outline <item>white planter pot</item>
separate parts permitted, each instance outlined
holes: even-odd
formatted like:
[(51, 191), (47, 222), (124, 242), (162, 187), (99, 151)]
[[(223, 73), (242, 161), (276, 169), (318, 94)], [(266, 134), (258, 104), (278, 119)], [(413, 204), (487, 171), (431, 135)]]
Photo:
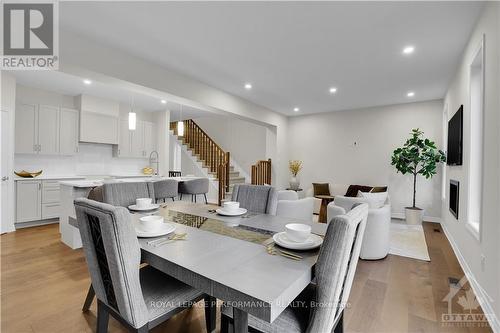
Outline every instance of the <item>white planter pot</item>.
[(405, 213), (406, 223), (409, 225), (421, 225), (422, 223), (424, 211), (423, 209), (410, 207), (405, 207)]

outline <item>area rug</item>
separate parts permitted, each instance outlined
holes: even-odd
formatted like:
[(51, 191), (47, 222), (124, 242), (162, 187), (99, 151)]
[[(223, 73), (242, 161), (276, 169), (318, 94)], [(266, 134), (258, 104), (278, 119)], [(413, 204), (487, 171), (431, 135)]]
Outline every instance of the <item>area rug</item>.
[(422, 225), (408, 225), (403, 222), (396, 222), (394, 219), (391, 224), (390, 233), (390, 254), (402, 256), (425, 261), (430, 261), (430, 259)]

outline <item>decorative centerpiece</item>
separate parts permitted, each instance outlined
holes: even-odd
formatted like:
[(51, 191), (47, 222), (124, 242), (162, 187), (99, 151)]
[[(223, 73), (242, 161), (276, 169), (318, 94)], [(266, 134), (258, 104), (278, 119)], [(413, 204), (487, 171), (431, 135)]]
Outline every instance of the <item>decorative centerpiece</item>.
[(424, 133), (417, 128), (412, 130), (411, 137), (405, 143), (403, 147), (395, 149), (392, 155), (392, 160), (391, 165), (395, 166), (396, 170), (404, 175), (409, 174), (413, 175), (413, 206), (405, 208), (405, 215), (407, 224), (421, 224), (424, 212), (423, 209), (416, 207), (416, 185), (417, 175), (422, 175), (427, 179), (431, 179), (437, 172), (437, 165), (446, 161), (444, 151), (438, 150), (434, 142), (428, 139), (423, 137)]
[(20, 177), (25, 178), (34, 178), (42, 174), (43, 170), (42, 170), (35, 172), (30, 172), (23, 170), (22, 170), (18, 172), (14, 171), (15, 174)]
[(290, 183), (290, 188), (294, 190), (295, 190), (299, 189), (300, 183), (300, 182), (297, 178), (298, 173), (301, 171), (302, 167), (302, 161), (298, 160), (292, 160), (290, 161), (289, 162), (289, 169), (292, 175), (292, 176), (289, 183)]

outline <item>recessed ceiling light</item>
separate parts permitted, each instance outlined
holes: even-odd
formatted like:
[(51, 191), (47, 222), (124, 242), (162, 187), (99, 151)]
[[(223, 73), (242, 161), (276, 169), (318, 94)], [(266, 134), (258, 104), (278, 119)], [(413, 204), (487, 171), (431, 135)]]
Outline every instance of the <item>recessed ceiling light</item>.
[(252, 89), (252, 84), (248, 83), (247, 83), (244, 85), (245, 89), (249, 90)]
[(407, 93), (407, 97), (414, 97), (415, 95), (416, 94), (412, 91), (411, 91)]
[(292, 110), (296, 112), (300, 111), (301, 110), (297, 107), (296, 107)]
[(406, 55), (412, 54), (414, 52), (415, 48), (414, 46), (407, 46), (403, 49), (402, 53)]
[(89, 79), (84, 79), (83, 82), (85, 85), (89, 85), (92, 84), (92, 81)]
[(161, 102), (162, 104), (166, 104), (167, 102), (167, 101), (162, 99)]
[(330, 93), (333, 94), (337, 92), (337, 88), (333, 87), (332, 86), (329, 90)]

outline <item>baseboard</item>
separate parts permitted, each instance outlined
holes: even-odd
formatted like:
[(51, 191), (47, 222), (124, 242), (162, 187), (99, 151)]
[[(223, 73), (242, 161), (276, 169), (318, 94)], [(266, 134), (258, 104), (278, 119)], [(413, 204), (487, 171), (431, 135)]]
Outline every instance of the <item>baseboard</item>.
[(481, 286), (477, 281), (473, 273), (462, 255), (458, 246), (448, 231), (445, 223), (440, 224), (458, 260), (460, 265), (466, 276), (475, 294), (478, 301), (482, 308), (484, 313), (487, 314), (487, 318), (491, 328), (495, 333), (500, 333), (500, 322), (498, 317), (497, 317), (492, 305), (492, 299)]
[(53, 218), (51, 219), (41, 220), (15, 223), (15, 226), (16, 230), (19, 229), (27, 228), (32, 227), (45, 225), (59, 223), (59, 218)]
[[(423, 217), (423, 221), (428, 222), (437, 223), (441, 223), (442, 221), (443, 220), (439, 217), (425, 216)], [(391, 217), (395, 219), (399, 219), (404, 220), (405, 218), (405, 217), (404, 213), (391, 213)]]

